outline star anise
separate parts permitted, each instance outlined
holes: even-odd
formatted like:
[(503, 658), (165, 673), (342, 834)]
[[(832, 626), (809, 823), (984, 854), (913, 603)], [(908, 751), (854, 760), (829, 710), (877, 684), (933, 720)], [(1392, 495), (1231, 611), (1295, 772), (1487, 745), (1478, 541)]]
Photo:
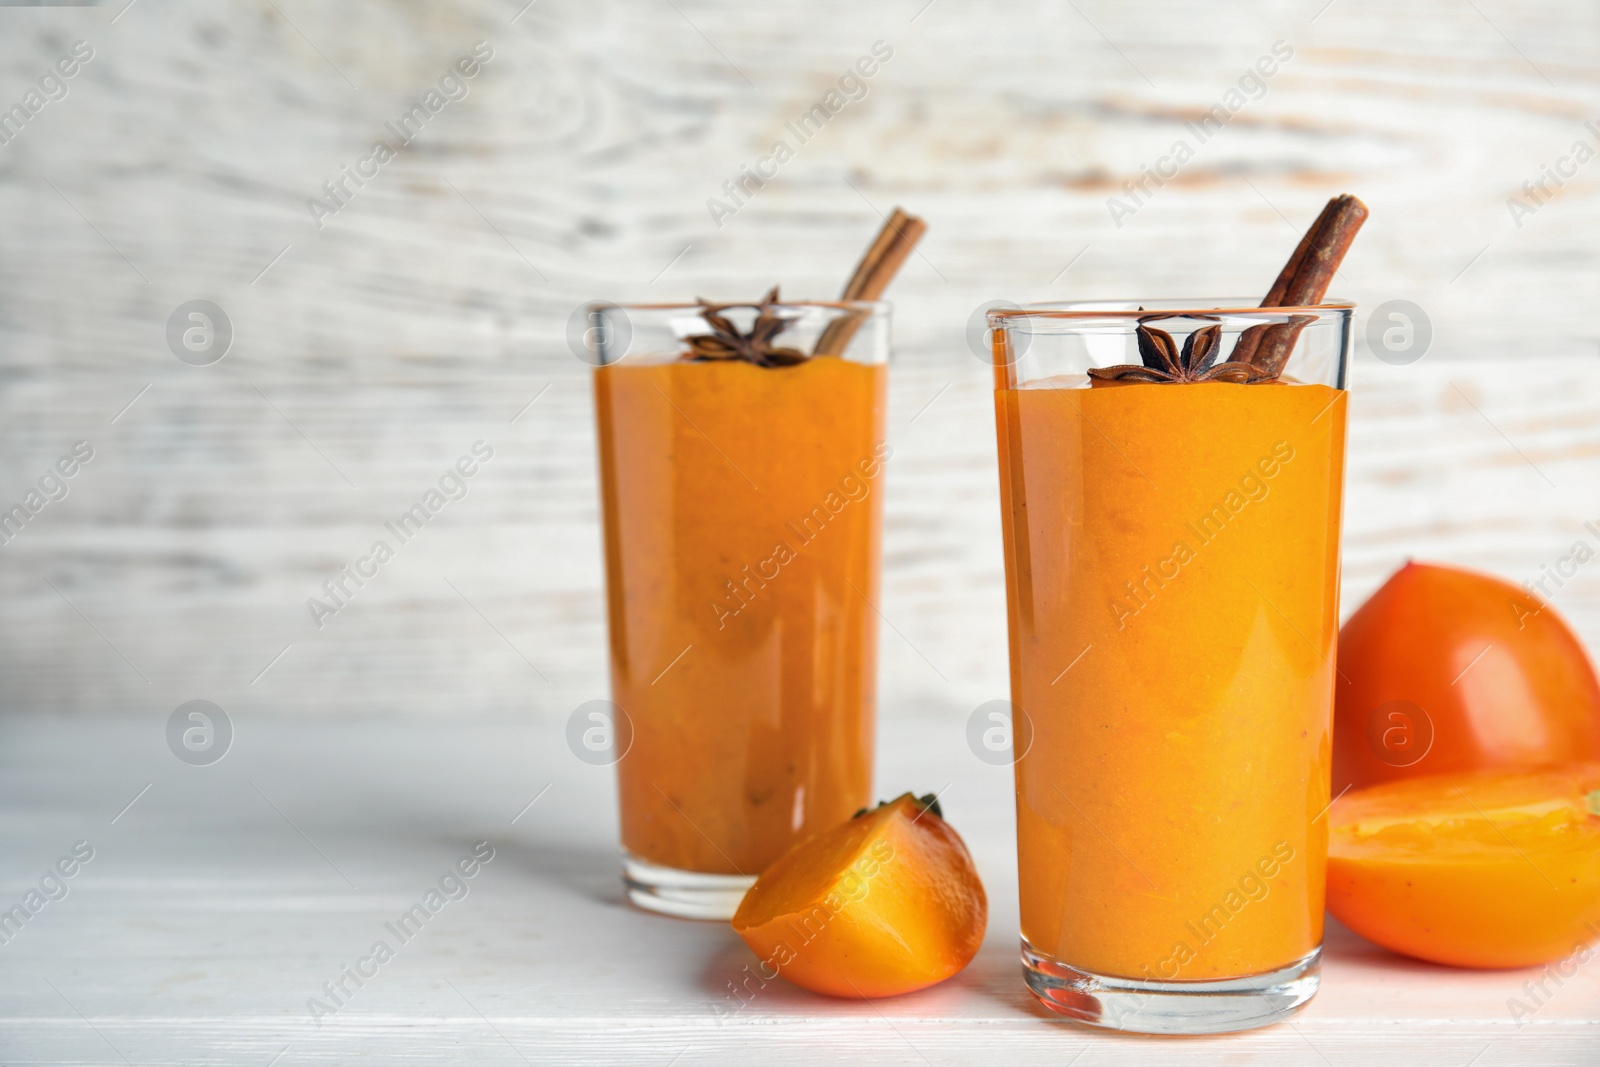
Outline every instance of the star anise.
[[(744, 360), (762, 367), (790, 366), (804, 361), (809, 357), (798, 349), (773, 345), (773, 341), (790, 323), (773, 310), (779, 302), (779, 288), (775, 285), (758, 304), (713, 305), (703, 300), (697, 301), (702, 308), (701, 316), (711, 328), (712, 333), (690, 336), (684, 340), (691, 351), (683, 358), (699, 361), (722, 360)], [(743, 332), (720, 312), (739, 307), (755, 308), (757, 315), (749, 331)]]
[(1171, 334), (1160, 329), (1141, 324), (1136, 331), (1142, 364), (1090, 368), (1088, 373), (1097, 379), (1167, 383), (1214, 381), (1248, 384), (1273, 380), (1277, 376), (1249, 363), (1233, 361), (1215, 363), (1220, 347), (1221, 325), (1208, 326), (1190, 332), (1180, 352)]

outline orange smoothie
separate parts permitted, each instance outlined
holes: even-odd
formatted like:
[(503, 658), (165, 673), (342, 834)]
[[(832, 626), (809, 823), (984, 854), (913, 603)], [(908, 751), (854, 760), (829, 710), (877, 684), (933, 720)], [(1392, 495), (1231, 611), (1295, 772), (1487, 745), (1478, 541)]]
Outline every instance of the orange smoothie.
[(874, 736), (876, 643), (883, 472), (886, 368), (826, 356), (775, 369), (736, 360), (696, 362), (662, 357), (657, 362), (628, 361), (598, 368), (595, 377), (604, 519), (613, 700), (632, 720), (632, 746), (618, 764), (623, 845), (635, 858), (666, 867), (703, 873), (756, 875), (799, 838), (843, 821), (870, 802)]
[(1322, 938), (1346, 394), (1324, 385), (1098, 383), (1062, 377), (997, 392), (1014, 706), (1031, 721), (1032, 744), (1016, 765), (1021, 925), (1025, 941), (1039, 953), (1094, 974), (1150, 981), (1214, 981), (1268, 972), (1295, 962), (1319, 946)]

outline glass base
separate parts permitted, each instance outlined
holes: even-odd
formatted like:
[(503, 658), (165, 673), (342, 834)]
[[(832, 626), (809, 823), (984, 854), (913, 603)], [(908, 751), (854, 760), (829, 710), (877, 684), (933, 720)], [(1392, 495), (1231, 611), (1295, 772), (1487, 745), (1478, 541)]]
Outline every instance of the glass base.
[(1315, 995), (1319, 984), (1321, 947), (1286, 967), (1266, 973), (1218, 981), (1147, 981), (1099, 975), (1076, 968), (1038, 952), (1023, 938), (1022, 951), (1025, 981), (1044, 1006), (1074, 1020), (1107, 1029), (1148, 1034), (1212, 1034), (1250, 1029), (1284, 1021)]
[(675, 869), (646, 862), (623, 851), (623, 875), (629, 901), (643, 909), (682, 918), (726, 921), (732, 918), (745, 893), (756, 880), (754, 876), (714, 874)]

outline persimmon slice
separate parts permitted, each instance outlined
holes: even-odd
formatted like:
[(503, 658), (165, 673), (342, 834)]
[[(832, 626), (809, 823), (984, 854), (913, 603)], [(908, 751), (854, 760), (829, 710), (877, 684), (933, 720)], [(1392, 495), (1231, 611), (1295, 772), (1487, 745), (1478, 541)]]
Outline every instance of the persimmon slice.
[(986, 929), (987, 901), (976, 870), (962, 839), (930, 802), (907, 794), (797, 844), (770, 866), (746, 894), (732, 921), (733, 928), (760, 958), (760, 974), (769, 979), (775, 972), (811, 991), (840, 997), (865, 998), (897, 995), (930, 986), (960, 972), (976, 954)]
[(1522, 771), (1484, 771), (1410, 779), (1348, 793), (1332, 805), (1328, 869), (1328, 908), (1343, 924), (1382, 946), (1422, 959), (1459, 966), (1495, 968), (1529, 966), (1560, 959), (1600, 936), (1600, 767), (1600, 762)]

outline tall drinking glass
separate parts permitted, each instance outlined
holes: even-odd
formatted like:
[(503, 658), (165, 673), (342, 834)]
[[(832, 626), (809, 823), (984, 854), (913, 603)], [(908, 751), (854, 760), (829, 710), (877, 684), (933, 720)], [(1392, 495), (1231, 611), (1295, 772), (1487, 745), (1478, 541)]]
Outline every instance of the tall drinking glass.
[[(1315, 994), (1322, 937), (1348, 359), (1352, 306), (1263, 309), (1142, 301), (1070, 304), (991, 312), (1015, 729), (1032, 740), (1015, 766), (1023, 962), (1027, 983), (1044, 1005), (1077, 1020), (1109, 1028), (1156, 1033), (1208, 1033), (1262, 1026), (1289, 1014)], [(1252, 326), (1298, 335), (1280, 380), (1265, 382), (1100, 380), (1088, 368), (1142, 364), (1136, 332), (1142, 323), (1166, 331), (1180, 347), (1191, 332), (1220, 326), (1219, 363)]]
[[(800, 838), (848, 819), (870, 801), (875, 719), (876, 649), (883, 471), (891, 450), (884, 440), (889, 320), (885, 303), (775, 304), (786, 326), (773, 343), (801, 352), (836, 351), (784, 366), (692, 358), (685, 339), (711, 332), (699, 305), (595, 306), (590, 313), (604, 528), (612, 695), (632, 739), (618, 765), (624, 874), (630, 900), (641, 907), (684, 917), (727, 920), (756, 875)], [(740, 329), (750, 329), (755, 309), (735, 307), (722, 313)]]

